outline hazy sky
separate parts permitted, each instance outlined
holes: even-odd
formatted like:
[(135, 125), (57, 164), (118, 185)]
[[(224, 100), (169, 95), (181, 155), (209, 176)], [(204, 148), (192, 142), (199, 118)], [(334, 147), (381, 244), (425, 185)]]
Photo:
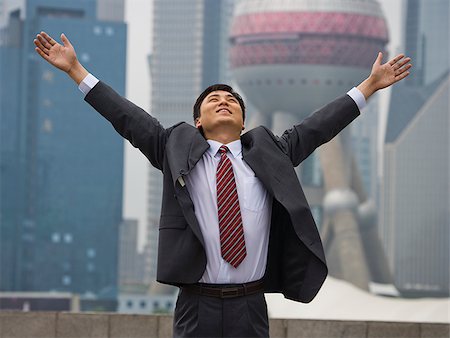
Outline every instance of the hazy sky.
[[(152, 49), (152, 30), (153, 0), (126, 0), (126, 20), (128, 24), (127, 77), (127, 98), (146, 110), (150, 112), (150, 87), (149, 70), (147, 58)], [(124, 211), (124, 217), (138, 219), (140, 226), (139, 242), (142, 247), (144, 240), (146, 221), (147, 186), (148, 182), (147, 176), (148, 162), (142, 154), (126, 142), (125, 149)], [(390, 41), (388, 49), (391, 56), (402, 50), (401, 42), (402, 28), (402, 8), (403, 0), (378, 0), (382, 7), (388, 23), (390, 34)], [(385, 91), (382, 96), (381, 102), (383, 107), (380, 117), (380, 126), (384, 126), (389, 92)]]

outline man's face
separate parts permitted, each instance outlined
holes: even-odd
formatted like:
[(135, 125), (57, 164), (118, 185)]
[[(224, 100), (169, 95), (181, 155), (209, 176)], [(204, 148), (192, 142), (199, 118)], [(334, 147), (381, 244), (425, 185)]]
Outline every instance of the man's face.
[(200, 117), (194, 122), (197, 128), (202, 128), (205, 135), (213, 133), (216, 128), (219, 127), (227, 126), (240, 132), (240, 131), (244, 129), (243, 115), (241, 107), (237, 99), (230, 93), (226, 91), (214, 91), (207, 95), (201, 104), (200, 109)]

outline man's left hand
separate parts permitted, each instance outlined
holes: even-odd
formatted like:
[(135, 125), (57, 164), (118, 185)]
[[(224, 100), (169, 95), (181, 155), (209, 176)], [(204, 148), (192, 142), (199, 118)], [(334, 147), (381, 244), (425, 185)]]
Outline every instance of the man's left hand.
[(366, 99), (367, 99), (377, 91), (390, 86), (406, 77), (410, 74), (409, 69), (413, 66), (409, 63), (411, 59), (402, 54), (400, 54), (384, 64), (382, 64), (383, 54), (380, 52), (372, 67), (371, 73), (367, 79), (360, 84), (357, 88), (362, 92)]

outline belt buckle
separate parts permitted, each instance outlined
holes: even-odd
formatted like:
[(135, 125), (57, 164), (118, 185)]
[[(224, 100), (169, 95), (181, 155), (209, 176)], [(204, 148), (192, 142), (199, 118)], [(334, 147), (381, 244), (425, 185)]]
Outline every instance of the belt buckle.
[(238, 287), (234, 287), (232, 288), (228, 288), (220, 289), (221, 293), (220, 294), (221, 298), (231, 298), (239, 296), (239, 289)]

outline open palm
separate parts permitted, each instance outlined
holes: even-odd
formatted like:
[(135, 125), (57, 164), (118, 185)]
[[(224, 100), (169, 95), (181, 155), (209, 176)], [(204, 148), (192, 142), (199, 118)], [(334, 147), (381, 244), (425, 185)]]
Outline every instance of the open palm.
[(408, 64), (411, 60), (410, 58), (406, 58), (403, 54), (398, 55), (394, 58), (382, 65), (382, 60), (383, 56), (380, 52), (377, 59), (373, 65), (371, 75), (372, 79), (376, 85), (377, 89), (382, 89), (388, 87), (393, 84), (401, 80), (410, 74), (408, 71), (412, 66)]
[(62, 45), (57, 42), (45, 32), (41, 32), (34, 41), (36, 47), (35, 49), (38, 54), (48, 62), (54, 66), (68, 73), (77, 61), (77, 57), (74, 49), (72, 45), (65, 35), (61, 34)]

